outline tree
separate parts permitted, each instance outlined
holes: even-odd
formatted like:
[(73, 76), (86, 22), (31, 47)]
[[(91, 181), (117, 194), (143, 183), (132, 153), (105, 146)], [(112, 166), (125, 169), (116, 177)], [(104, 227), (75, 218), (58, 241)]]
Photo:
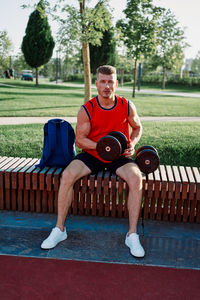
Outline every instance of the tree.
[(180, 69), (183, 63), (184, 55), (183, 50), (187, 45), (185, 41), (184, 32), (178, 25), (178, 22), (175, 17), (173, 13), (169, 10), (164, 10), (162, 14), (159, 19), (158, 25), (157, 38), (157, 44), (156, 53), (153, 55), (152, 60), (154, 66), (161, 66), (163, 75), (162, 80), (162, 89), (165, 89), (166, 77), (166, 71), (174, 69)]
[[(78, 0), (79, 4), (79, 9), (71, 5), (62, 5), (62, 11), (64, 14), (64, 16), (59, 18), (61, 25), (62, 30), (61, 35), (67, 36), (69, 40), (73, 43), (74, 42), (79, 43), (82, 50), (83, 65), (84, 71), (84, 75), (85, 93), (84, 102), (88, 101), (91, 97), (91, 76), (90, 63), (89, 42), (93, 45), (100, 45), (103, 34), (104, 31), (109, 29), (112, 25), (110, 13), (108, 11), (108, 0), (100, 0), (94, 8), (87, 7), (85, 0)], [(63, 0), (58, 0), (59, 3)]]
[(116, 41), (114, 35), (114, 29), (112, 28), (109, 30), (104, 31), (100, 46), (94, 46), (90, 44), (89, 49), (90, 47), (90, 62), (91, 70), (93, 74), (96, 74), (96, 69), (101, 65), (107, 64), (114, 65), (116, 64)]
[(12, 43), (9, 37), (8, 36), (7, 31), (3, 30), (4, 31), (0, 31), (0, 68), (4, 69), (7, 68), (8, 68), (9, 60), (9, 53), (12, 48)]
[(68, 81), (68, 79), (70, 80), (69, 76), (72, 75), (72, 76), (75, 74), (81, 74), (82, 77), (83, 68), (82, 63), (82, 54), (80, 48), (75, 55), (69, 57), (67, 52), (66, 54), (65, 52), (65, 56), (63, 62), (63, 71), (62, 76), (64, 81)]
[(197, 75), (196, 76), (198, 75), (199, 77), (200, 71), (200, 52), (199, 50), (195, 58), (195, 59), (192, 60), (191, 71), (192, 69), (193, 74)]
[(61, 26), (59, 29), (56, 40), (56, 42), (58, 45), (59, 52), (62, 53), (63, 59), (63, 68), (62, 77), (64, 81), (67, 81), (70, 74), (74, 74), (74, 70), (78, 70), (82, 72), (83, 71), (82, 62), (82, 58), (81, 45), (79, 41), (78, 42), (73, 40), (72, 41), (70, 37), (71, 35), (71, 30), (67, 31), (67, 26)]
[(124, 54), (121, 54), (117, 53), (117, 59), (116, 66), (120, 73), (120, 84), (122, 88), (124, 84), (124, 72), (128, 72), (130, 74), (131, 71), (132, 59), (127, 57), (127, 55), (123, 53)]
[(45, 11), (45, 7), (43, 1), (44, 0), (40, 0), (36, 8), (30, 16), (26, 29), (25, 35), (22, 42), (22, 51), (25, 57), (26, 62), (32, 67), (36, 69), (36, 85), (38, 85), (38, 67), (42, 66), (48, 62), (52, 55), (55, 44), (53, 39), (47, 17)]
[(132, 96), (135, 97), (135, 93), (137, 70), (137, 62), (143, 58), (141, 57), (148, 57), (155, 50), (156, 44), (156, 32), (157, 24), (156, 22), (162, 10), (160, 7), (157, 7), (152, 4), (153, 0), (127, 0), (127, 6), (124, 11), (126, 18), (122, 19), (117, 22), (117, 27), (120, 28), (123, 36), (124, 42), (127, 47), (129, 56), (134, 60), (133, 75), (133, 92)]

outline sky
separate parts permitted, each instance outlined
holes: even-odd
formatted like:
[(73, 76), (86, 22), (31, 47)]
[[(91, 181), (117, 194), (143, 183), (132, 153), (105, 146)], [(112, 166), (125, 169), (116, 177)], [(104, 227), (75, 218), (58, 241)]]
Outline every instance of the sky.
[[(185, 58), (194, 58), (200, 50), (200, 41), (199, 37), (200, 19), (199, 15), (200, 9), (200, 0), (153, 0), (154, 4), (162, 7), (169, 8), (175, 15), (178, 21), (181, 28), (185, 28), (185, 33), (186, 41), (190, 46), (185, 51)], [(36, 3), (39, 1), (21, 0), (0, 0), (0, 31), (6, 30), (14, 46), (13, 53), (12, 51), (11, 55), (15, 55), (20, 52), (20, 48), (25, 31), (29, 16), (33, 9), (22, 9), (20, 5), (31, 3)], [(114, 9), (113, 13), (115, 21), (123, 17), (123, 11), (126, 7), (126, 0), (110, 0), (110, 6)], [(56, 32), (57, 28), (55, 23), (49, 22), (52, 30), (53, 36)], [(65, 0), (69, 3), (76, 3), (78, 0)], [(91, 5), (96, 3), (98, 1), (91, 0)]]

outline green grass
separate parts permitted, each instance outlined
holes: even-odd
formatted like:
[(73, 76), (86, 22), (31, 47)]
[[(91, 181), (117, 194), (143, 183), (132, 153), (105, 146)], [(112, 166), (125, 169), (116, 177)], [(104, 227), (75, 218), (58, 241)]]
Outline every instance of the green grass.
[[(17, 116), (76, 116), (79, 109), (83, 103), (84, 95), (84, 89), (79, 87), (66, 86), (57, 84), (41, 84), (37, 87), (31, 82), (26, 82), (18, 80), (12, 80), (0, 79), (0, 116), (8, 116), (12, 117)], [(140, 93), (136, 95), (136, 99), (131, 97), (132, 92), (130, 88), (130, 91), (118, 91), (119, 94), (124, 96), (135, 103), (139, 116), (200, 116), (200, 99), (196, 98), (172, 96), (153, 94), (149, 94)], [(93, 96), (96, 96), (96, 89), (92, 89)], [(6, 86), (1, 84), (1, 83), (6, 84)]]
[[(80, 104), (83, 98), (83, 89), (79, 88), (62, 87), (55, 85), (42, 84), (37, 87), (35, 87), (33, 83), (26, 82), (12, 81), (13, 86), (0, 86), (0, 90), (1, 96), (0, 100), (1, 104), (0, 109), (0, 116), (53, 116), (58, 116), (63, 115), (72, 116), (76, 115), (80, 107)], [(2, 83), (1, 79), (0, 83)]]
[[(162, 123), (158, 122), (143, 122), (143, 135), (137, 147), (149, 144), (155, 146), (159, 153), (161, 164), (173, 165), (194, 166), (199, 167), (200, 147), (199, 148), (200, 132), (200, 123), (196, 122), (191, 123), (183, 122), (164, 122)], [(41, 158), (43, 146), (43, 124), (31, 124), (29, 125), (8, 125), (0, 126), (0, 155), (4, 156), (24, 157)]]

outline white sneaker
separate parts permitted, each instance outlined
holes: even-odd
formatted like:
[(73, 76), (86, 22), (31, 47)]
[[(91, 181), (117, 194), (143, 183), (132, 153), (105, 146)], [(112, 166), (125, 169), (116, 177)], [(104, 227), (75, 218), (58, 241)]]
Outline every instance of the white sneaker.
[(66, 229), (66, 227), (64, 231), (61, 231), (58, 227), (54, 227), (56, 228), (53, 228), (50, 234), (47, 239), (45, 239), (41, 245), (41, 248), (44, 249), (51, 249), (55, 247), (59, 242), (63, 241), (68, 238), (67, 237)]
[(125, 244), (125, 245), (129, 247), (130, 249), (131, 254), (136, 257), (144, 257), (145, 253), (145, 252), (141, 244), (140, 245), (139, 235), (137, 233), (133, 233), (129, 235), (128, 234), (126, 235)]

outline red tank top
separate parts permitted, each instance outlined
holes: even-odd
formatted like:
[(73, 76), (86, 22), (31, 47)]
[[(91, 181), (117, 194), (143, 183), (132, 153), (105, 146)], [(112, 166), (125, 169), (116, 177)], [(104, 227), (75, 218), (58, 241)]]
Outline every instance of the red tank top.
[[(129, 141), (129, 125), (128, 121), (129, 111), (129, 101), (123, 97), (115, 96), (115, 102), (113, 107), (109, 109), (103, 108), (98, 101), (98, 97), (94, 97), (94, 98), (87, 102), (82, 106), (85, 110), (87, 114), (90, 121), (91, 126), (91, 130), (88, 136), (88, 138), (96, 142), (102, 137), (106, 135), (112, 131), (119, 131), (123, 133)], [(87, 149), (83, 149), (83, 151), (87, 152), (104, 162), (107, 163), (109, 162), (104, 160), (100, 158), (96, 150)]]

